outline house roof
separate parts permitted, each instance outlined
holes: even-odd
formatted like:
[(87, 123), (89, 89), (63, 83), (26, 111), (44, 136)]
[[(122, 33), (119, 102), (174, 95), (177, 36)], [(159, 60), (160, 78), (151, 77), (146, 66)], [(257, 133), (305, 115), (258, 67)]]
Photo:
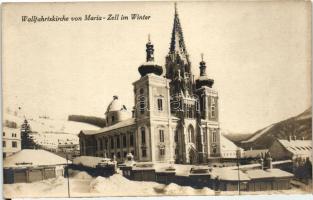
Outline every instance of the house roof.
[(212, 173), (212, 178), (216, 178), (217, 176), (220, 180), (233, 181), (238, 181), (238, 180), (242, 181), (246, 181), (250, 180), (250, 179), (247, 174), (243, 173), (240, 169), (239, 172), (239, 177), (238, 174), (238, 170), (227, 168), (213, 168)]
[(255, 179), (270, 178), (274, 178), (274, 175), (273, 174), (261, 169), (255, 169), (251, 170), (247, 170), (246, 173), (251, 179)]
[(278, 141), (283, 147), (294, 155), (298, 155), (300, 156), (302, 155), (311, 157), (312, 147), (312, 141), (310, 140), (278, 140)]
[(15, 168), (20, 167), (40, 166), (55, 165), (64, 165), (68, 162), (63, 158), (57, 155), (47, 151), (43, 150), (28, 149), (24, 149), (4, 159), (4, 162), (3, 167), (11, 167)]
[[(220, 136), (221, 152), (230, 151), (237, 151), (238, 148), (237, 145), (236, 145), (231, 141), (224, 136), (222, 135)], [(241, 147), (240, 149), (242, 150)]]
[(85, 135), (94, 135), (107, 132), (112, 130), (125, 127), (130, 126), (135, 124), (135, 118), (132, 118), (125, 120), (117, 123), (111, 126), (106, 127), (96, 130), (82, 130), (81, 133)]

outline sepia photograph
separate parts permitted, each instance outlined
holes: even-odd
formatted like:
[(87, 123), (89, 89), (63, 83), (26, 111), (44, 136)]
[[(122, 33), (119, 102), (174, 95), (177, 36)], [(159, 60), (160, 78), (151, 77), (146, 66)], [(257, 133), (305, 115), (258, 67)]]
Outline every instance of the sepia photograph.
[(184, 196), (215, 196), (312, 194), (312, 164), (311, 43), (311, 1), (140, 1), (130, 2), (6, 3), (1, 4), (2, 32), (2, 112), (3, 198), (70, 197), (93, 197)]

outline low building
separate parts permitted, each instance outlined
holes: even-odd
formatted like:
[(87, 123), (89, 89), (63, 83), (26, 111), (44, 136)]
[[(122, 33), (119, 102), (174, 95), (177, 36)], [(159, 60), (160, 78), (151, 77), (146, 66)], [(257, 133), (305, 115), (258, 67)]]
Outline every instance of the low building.
[[(66, 159), (52, 153), (44, 150), (25, 149), (21, 151), (4, 159), (3, 169), (4, 177), (4, 183), (6, 184), (10, 183), (33, 182), (51, 178), (55, 178), (55, 177), (64, 175), (64, 168), (67, 164)], [(70, 163), (70, 161), (67, 162)]]
[(5, 158), (21, 150), (21, 139), (20, 130), (17, 128), (13, 128), (5, 127), (4, 125), (3, 130), (2, 144), (3, 150), (3, 158)]
[(238, 151), (240, 151), (240, 157), (242, 157), (242, 155), (243, 149), (240, 148), (231, 141), (224, 136), (222, 134), (220, 138), (221, 144), (221, 157), (224, 158), (237, 158), (238, 156)]
[(284, 140), (278, 139), (274, 141), (272, 145), (269, 149), (269, 151), (271, 155), (274, 160), (289, 160), (287, 159), (293, 160), (297, 158), (300, 158), (307, 159), (307, 158), (312, 161), (312, 141), (310, 140), (298, 140), (289, 138), (288, 140)]

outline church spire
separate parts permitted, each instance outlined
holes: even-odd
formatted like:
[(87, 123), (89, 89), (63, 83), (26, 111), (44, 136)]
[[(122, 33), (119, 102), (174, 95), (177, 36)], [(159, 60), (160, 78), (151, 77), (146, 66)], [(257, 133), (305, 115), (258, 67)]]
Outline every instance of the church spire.
[(174, 22), (172, 32), (171, 42), (170, 46), (170, 50), (169, 54), (179, 54), (181, 58), (185, 60), (185, 61), (189, 60), (187, 58), (187, 53), (183, 35), (183, 33), (179, 18), (177, 9), (177, 5), (175, 1), (175, 9)]

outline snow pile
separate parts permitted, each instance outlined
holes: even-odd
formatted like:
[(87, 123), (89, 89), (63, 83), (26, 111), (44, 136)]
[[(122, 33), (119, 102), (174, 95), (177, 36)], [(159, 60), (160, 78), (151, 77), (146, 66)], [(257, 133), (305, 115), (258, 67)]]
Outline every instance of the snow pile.
[(91, 177), (87, 172), (75, 170), (69, 170), (69, 174), (71, 178), (72, 177), (76, 179), (84, 179), (88, 180), (92, 179), (92, 175)]
[(156, 187), (160, 185), (162, 185), (154, 182), (139, 182), (131, 181), (118, 174), (116, 174), (112, 176), (107, 178), (101, 177), (100, 176), (93, 180), (90, 184), (90, 192), (93, 193), (98, 193), (104, 196), (142, 196), (155, 195), (154, 187)]
[(160, 187), (158, 187), (154, 188), (156, 192), (160, 194), (161, 195), (169, 195), (167, 196), (176, 195), (213, 195), (214, 193), (214, 191), (208, 188), (199, 189), (195, 189), (189, 186), (180, 186), (176, 184), (172, 183), (171, 184)]
[(55, 178), (41, 181), (32, 183), (26, 183), (8, 184), (4, 184), (4, 197), (6, 198), (19, 197), (66, 197), (67, 195), (67, 189), (66, 180), (62, 177), (57, 177), (59, 178)]

